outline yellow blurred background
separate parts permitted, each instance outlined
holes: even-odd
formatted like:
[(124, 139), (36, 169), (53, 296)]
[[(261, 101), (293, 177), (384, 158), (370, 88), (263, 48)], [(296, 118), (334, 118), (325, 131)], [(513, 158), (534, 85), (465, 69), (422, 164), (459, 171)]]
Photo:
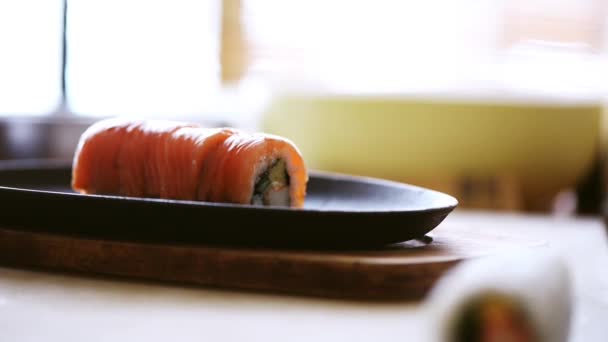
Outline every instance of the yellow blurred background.
[(575, 188), (593, 167), (598, 153), (601, 107), (592, 105), (566, 105), (531, 103), (478, 102), (412, 99), (318, 96), (282, 97), (271, 105), (265, 115), (263, 130), (289, 137), (298, 145), (312, 168), (391, 179), (444, 191), (456, 195), (464, 207), (510, 210), (552, 210), (553, 199), (563, 190)]

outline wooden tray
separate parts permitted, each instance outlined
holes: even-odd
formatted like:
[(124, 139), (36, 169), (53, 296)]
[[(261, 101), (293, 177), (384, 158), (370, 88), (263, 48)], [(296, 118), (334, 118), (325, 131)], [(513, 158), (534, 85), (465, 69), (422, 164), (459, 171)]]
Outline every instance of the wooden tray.
[(373, 250), (337, 251), (305, 251), (208, 247), (198, 245), (166, 244), (102, 240), (4, 228), (0, 229), (0, 264), (9, 266), (28, 267), (145, 279), (215, 287), (358, 299), (418, 300), (422, 298), (441, 275), (460, 261), (479, 256), (541, 245), (541, 241), (531, 241), (493, 233), (450, 226), (447, 222), (433, 231), (432, 239), (411, 241)]

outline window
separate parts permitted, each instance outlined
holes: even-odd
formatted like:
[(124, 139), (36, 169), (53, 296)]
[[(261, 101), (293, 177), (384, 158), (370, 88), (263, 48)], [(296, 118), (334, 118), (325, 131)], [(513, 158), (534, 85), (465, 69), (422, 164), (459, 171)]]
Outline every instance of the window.
[(278, 3), (261, 0), (242, 0), (241, 13), (243, 20), (248, 72), (245, 77), (260, 78), (282, 90), (289, 84), (316, 91), (359, 93), (454, 93), (458, 96), (469, 96), (476, 93), (502, 94), (506, 92), (543, 96), (558, 93), (576, 97), (601, 90), (605, 79), (599, 71), (605, 63), (599, 54), (604, 48), (604, 28), (608, 19), (608, 5), (603, 0), (569, 0), (565, 1), (529, 0), (505, 1), (500, 0), (420, 1), (416, 2), (384, 0), (372, 1), (309, 1), (287, 0)]
[[(557, 3), (549, 0), (372, 1), (320, 0), (196, 0), (120, 1), (14, 0), (0, 2), (0, 115), (32, 115), (63, 114), (85, 116), (131, 115), (180, 118), (237, 117), (239, 113), (253, 110), (273, 90), (300, 86), (321, 91), (356, 92), (424, 92), (439, 93), (457, 90), (463, 95), (481, 89), (500, 91), (517, 88), (524, 93), (565, 90), (586, 93), (605, 88), (605, 78), (600, 71), (606, 63), (597, 57), (605, 52), (608, 3), (601, 0), (568, 0)], [(63, 71), (63, 8), (67, 1), (67, 64)], [(66, 86), (64, 97), (61, 80), (65, 75)], [(560, 82), (556, 81), (556, 70), (560, 71)]]
[(62, 31), (63, 11), (62, 0), (48, 0), (44, 1), (30, 0), (21, 0), (17, 1), (0, 1), (0, 114), (14, 116), (44, 115), (57, 109), (61, 99), (62, 41)]
[(211, 110), (213, 98), (217, 97), (220, 85), (219, 38), (219, 20), (220, 9), (217, 1), (184, 0), (168, 1), (126, 1), (114, 0), (104, 1), (83, 0), (69, 2), (67, 30), (68, 52), (67, 83), (67, 99), (71, 110), (76, 113), (99, 116), (118, 115), (176, 116), (195, 115)]
[(421, 89), (432, 84), (448, 83), (465, 70), (461, 68), (485, 63), (494, 44), (498, 27), (498, 13), (493, 6), (495, 1), (433, 1), (416, 2), (384, 0), (374, 1), (327, 1), (317, 0), (307, 1), (289, 0), (278, 3), (259, 0), (245, 0), (243, 15), (246, 28), (250, 58), (250, 72), (255, 75), (265, 75), (276, 79), (280, 82), (291, 79), (331, 90), (348, 91), (384, 91), (407, 87), (414, 84)]

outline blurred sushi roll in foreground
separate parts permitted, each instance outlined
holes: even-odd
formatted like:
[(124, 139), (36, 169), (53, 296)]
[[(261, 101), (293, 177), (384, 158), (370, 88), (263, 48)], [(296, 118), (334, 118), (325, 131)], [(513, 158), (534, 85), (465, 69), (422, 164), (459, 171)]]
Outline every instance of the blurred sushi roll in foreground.
[(572, 309), (571, 281), (567, 267), (559, 257), (541, 252), (536, 253), (514, 254), (488, 257), (462, 263), (453, 269), (440, 280), (431, 292), (424, 306), (429, 325), (425, 330), (430, 341), (453, 342), (526, 342), (530, 341), (553, 342), (567, 341), (570, 329)]

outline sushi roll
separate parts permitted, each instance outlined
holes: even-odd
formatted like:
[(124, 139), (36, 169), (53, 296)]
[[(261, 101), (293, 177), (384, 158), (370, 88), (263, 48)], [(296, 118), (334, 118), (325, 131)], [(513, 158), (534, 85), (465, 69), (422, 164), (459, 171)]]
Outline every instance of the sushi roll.
[(201, 201), (301, 208), (304, 204), (308, 176), (304, 161), (297, 147), (290, 141), (282, 137), (260, 133), (249, 133), (230, 128), (206, 128), (195, 124), (158, 120), (135, 120), (115, 118), (100, 121), (89, 127), (81, 136), (74, 155), (72, 171), (72, 188), (79, 193)]
[(425, 304), (425, 311), (429, 324), (425, 330), (430, 335), (427, 340), (441, 342), (459, 342), (463, 341), (478, 342), (564, 342), (568, 340), (572, 311), (571, 281), (565, 264), (556, 256), (543, 253), (526, 253), (518, 255), (509, 255), (489, 257), (463, 263), (452, 270), (435, 286)]

